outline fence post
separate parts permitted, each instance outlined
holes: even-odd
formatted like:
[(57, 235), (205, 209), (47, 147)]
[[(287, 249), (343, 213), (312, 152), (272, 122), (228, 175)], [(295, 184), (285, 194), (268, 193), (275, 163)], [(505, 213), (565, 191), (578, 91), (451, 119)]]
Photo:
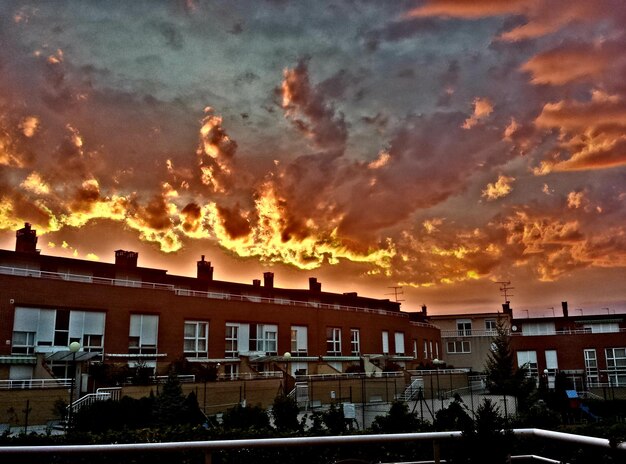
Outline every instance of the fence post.
[(433, 460), (435, 464), (440, 464), (441, 461), (440, 456), (440, 444), (437, 440), (433, 440)]
[(212, 454), (210, 450), (205, 450), (204, 458), (204, 464), (212, 464)]

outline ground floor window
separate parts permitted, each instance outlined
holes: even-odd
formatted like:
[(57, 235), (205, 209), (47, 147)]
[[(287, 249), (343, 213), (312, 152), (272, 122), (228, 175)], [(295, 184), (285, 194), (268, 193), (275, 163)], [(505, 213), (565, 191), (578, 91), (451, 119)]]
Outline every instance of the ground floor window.
[(447, 352), (452, 354), (457, 353), (471, 353), (471, 345), (470, 341), (448, 341), (447, 344)]

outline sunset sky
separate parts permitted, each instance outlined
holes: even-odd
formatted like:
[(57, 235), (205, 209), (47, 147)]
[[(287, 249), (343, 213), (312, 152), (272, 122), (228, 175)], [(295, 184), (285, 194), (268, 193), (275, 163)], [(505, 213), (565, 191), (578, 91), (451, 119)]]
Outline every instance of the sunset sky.
[(391, 286), (403, 286), (403, 310), (412, 311), (427, 303), (430, 314), (498, 310), (503, 300), (496, 281), (511, 281), (513, 309), (548, 315), (566, 299), (572, 308), (626, 310), (626, 3), (622, 0), (267, 1), (61, 1), (33, 2), (0, 0), (0, 248), (13, 249), (15, 231), (29, 221), (38, 231), (42, 254), (112, 262), (116, 248), (138, 251), (140, 266), (168, 269), (171, 274), (195, 275), (195, 263), (203, 254), (215, 267), (215, 279), (250, 283), (265, 271), (274, 271), (276, 287), (307, 288), (309, 277), (317, 277), (324, 290), (393, 299)]

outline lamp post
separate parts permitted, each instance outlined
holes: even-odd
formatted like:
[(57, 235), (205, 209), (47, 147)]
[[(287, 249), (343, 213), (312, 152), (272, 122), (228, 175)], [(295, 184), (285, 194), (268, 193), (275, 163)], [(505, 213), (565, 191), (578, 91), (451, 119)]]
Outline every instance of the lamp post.
[(283, 359), (285, 362), (285, 368), (283, 378), (283, 392), (284, 396), (287, 396), (288, 392), (287, 386), (288, 372), (288, 368), (289, 364), (288, 364), (292, 356), (290, 352), (285, 352), (283, 355)]
[(70, 343), (68, 347), (70, 352), (72, 353), (71, 385), (68, 416), (68, 430), (71, 431), (73, 424), (72, 422), (73, 418), (73, 406), (74, 392), (76, 380), (76, 353), (80, 350), (81, 346), (79, 342), (75, 341)]
[(434, 364), (436, 368), (437, 388), (437, 394), (441, 401), (441, 408), (442, 410), (444, 406), (443, 401), (443, 397), (441, 394), (440, 390), (439, 371), (439, 366), (444, 363), (436, 357), (433, 361), (433, 365)]

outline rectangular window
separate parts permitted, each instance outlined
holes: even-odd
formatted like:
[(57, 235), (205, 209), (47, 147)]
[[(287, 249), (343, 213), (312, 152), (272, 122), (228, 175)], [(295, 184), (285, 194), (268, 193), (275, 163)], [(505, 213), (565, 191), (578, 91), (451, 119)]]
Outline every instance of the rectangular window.
[(225, 358), (237, 358), (239, 354), (239, 324), (227, 323), (225, 329)]
[(540, 323), (526, 323), (522, 324), (522, 335), (555, 335), (555, 326), (554, 322), (542, 322)]
[(157, 354), (158, 325), (159, 315), (132, 314), (130, 318), (129, 343), (129, 354)]
[(395, 354), (403, 356), (405, 353), (404, 333), (402, 332), (395, 332), (394, 334), (395, 350)]
[(428, 359), (428, 343), (426, 339), (424, 339), (423, 342), (423, 351), (424, 359)]
[(263, 324), (250, 324), (250, 350), (252, 351), (263, 352), (269, 355), (277, 355), (277, 325)]
[(382, 331), (382, 353), (384, 354), (388, 354), (389, 352), (389, 332), (387, 331)]
[(69, 331), (70, 311), (66, 310), (57, 310), (56, 313), (55, 327), (54, 338), (54, 346), (69, 346)]
[(224, 374), (227, 379), (233, 380), (237, 380), (239, 376), (239, 365), (235, 364), (225, 364), (224, 367)]
[(470, 341), (448, 341), (447, 344), (447, 352), (452, 354), (457, 353), (471, 353), (471, 346)]
[(305, 326), (291, 326), (291, 352), (292, 356), (307, 356), (308, 352), (307, 335), (309, 329)]
[(529, 371), (529, 376), (538, 377), (538, 371), (537, 358), (536, 351), (518, 351), (517, 354), (518, 367), (526, 366)]
[(471, 336), (472, 332), (472, 324), (470, 319), (458, 319), (457, 322), (457, 328), (458, 336)]
[(626, 386), (626, 348), (606, 348), (605, 350), (607, 365), (608, 382), (610, 386)]
[(587, 382), (589, 387), (593, 386), (599, 383), (598, 367), (596, 349), (584, 349), (584, 355), (585, 369)]
[(12, 354), (33, 354), (35, 349), (35, 332), (17, 331), (13, 331), (12, 348)]
[(496, 333), (497, 329), (497, 323), (495, 319), (486, 319), (485, 322), (485, 330), (489, 333)]
[(209, 323), (205, 321), (185, 321), (184, 326), (184, 355), (189, 358), (208, 358), (208, 345)]
[(545, 355), (547, 374), (548, 388), (553, 389), (555, 388), (556, 375), (558, 368), (557, 350), (545, 350)]
[(619, 323), (608, 323), (598, 323), (584, 324), (583, 328), (588, 332), (595, 333), (612, 333), (619, 332)]
[(341, 356), (341, 328), (332, 327), (328, 327), (326, 331), (327, 337), (327, 354), (330, 356)]
[(413, 340), (413, 358), (416, 359), (418, 358), (418, 344), (417, 340)]
[(360, 330), (358, 329), (351, 329), (351, 355), (354, 356), (359, 356), (360, 354)]

